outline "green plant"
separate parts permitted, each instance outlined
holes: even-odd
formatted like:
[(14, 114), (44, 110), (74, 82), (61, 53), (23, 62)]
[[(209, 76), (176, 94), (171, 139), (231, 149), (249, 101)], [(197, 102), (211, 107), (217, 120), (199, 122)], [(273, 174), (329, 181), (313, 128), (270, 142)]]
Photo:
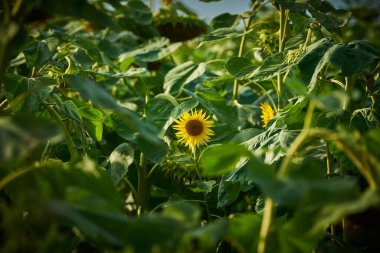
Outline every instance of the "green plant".
[[(277, 252), (378, 252), (380, 248), (377, 238), (380, 201), (380, 154), (378, 150), (380, 143), (379, 113), (380, 63), (379, 35), (376, 31), (380, 10), (375, 5), (366, 16), (360, 3), (347, 3), (347, 10), (337, 9), (328, 1), (252, 0), (251, 9), (239, 15), (224, 13), (212, 19), (207, 27), (181, 1), (164, 1), (166, 7), (154, 14), (152, 1), (133, 0), (123, 1), (110, 0), (92, 1), (79, 0), (49, 1), (3, 0), (0, 9), (0, 188), (0, 252), (250, 252), (266, 253)], [(169, 24), (175, 33), (184, 28), (202, 27), (203, 37), (166, 38), (159, 27)], [(189, 117), (197, 119), (194, 132), (190, 132)], [(204, 130), (205, 136), (195, 141), (184, 133), (196, 136)]]

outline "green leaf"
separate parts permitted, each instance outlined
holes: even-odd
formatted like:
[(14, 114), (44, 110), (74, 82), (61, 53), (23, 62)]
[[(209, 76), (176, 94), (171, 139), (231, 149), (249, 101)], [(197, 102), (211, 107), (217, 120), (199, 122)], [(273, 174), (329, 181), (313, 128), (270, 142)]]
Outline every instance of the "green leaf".
[(139, 132), (143, 138), (150, 142), (154, 143), (158, 143), (158, 132), (156, 128), (150, 123), (145, 121), (141, 121), (137, 114), (130, 110), (126, 108), (120, 106), (113, 97), (100, 87), (95, 85), (90, 79), (82, 77), (75, 75), (67, 75), (66, 78), (69, 84), (75, 88), (79, 92), (83, 98), (88, 99), (94, 103), (95, 105), (99, 106), (116, 111), (119, 116), (120, 123), (128, 127), (129, 135), (131, 135), (136, 132)]
[(200, 164), (202, 168), (202, 174), (206, 176), (217, 176), (222, 175), (231, 171), (236, 168), (238, 162), (245, 158), (251, 157), (252, 155), (246, 147), (237, 144), (227, 143), (228, 144), (216, 145), (210, 146), (204, 150), (201, 156), (200, 160)]
[(32, 68), (35, 67), (39, 69), (49, 61), (53, 55), (53, 52), (51, 52), (46, 41), (42, 41), (38, 42), (39, 41), (34, 41), (33, 43), (26, 48), (23, 52), (25, 56), (26, 61), (28, 68)]
[(77, 17), (75, 18), (85, 19), (91, 23), (99, 25), (104, 27), (108, 27), (117, 28), (116, 24), (113, 21), (110, 16), (101, 11), (97, 9), (87, 1), (83, 0), (75, 0), (59, 1), (41, 0), (40, 5), (41, 9), (45, 10), (48, 13), (53, 13), (66, 16)]
[(81, 116), (85, 126), (89, 134), (94, 140), (98, 141), (98, 142), (102, 140), (103, 132), (103, 123), (104, 117), (102, 112), (94, 107), (84, 106), (79, 109), (79, 112)]
[(260, 236), (259, 237), (260, 232), (261, 222), (261, 216), (254, 214), (243, 214), (237, 216), (230, 220), (226, 237), (227, 241), (231, 242), (232, 246), (240, 252), (256, 252), (257, 246)]
[(329, 38), (324, 38), (307, 47), (306, 52), (302, 58), (298, 61), (298, 67), (304, 79), (309, 85), (309, 90), (313, 89), (316, 83), (318, 75), (323, 68), (329, 60), (328, 53), (334, 50), (334, 42)]
[(78, 48), (77, 51), (72, 54), (73, 61), (75, 62), (76, 66), (77, 66), (84, 69), (89, 69), (95, 62), (95, 60), (90, 57), (87, 52), (87, 51), (81, 48)]
[(185, 200), (178, 199), (180, 200), (169, 200), (165, 205), (161, 213), (165, 216), (181, 222), (189, 226), (194, 226), (198, 224), (200, 220), (201, 216), (201, 210), (198, 206), (188, 202)]
[(228, 61), (226, 65), (227, 70), (230, 74), (236, 78), (241, 79), (248, 78), (253, 71), (258, 67), (254, 66), (250, 61), (245, 58), (239, 57), (235, 57), (228, 60)]
[(269, 79), (278, 75), (279, 74), (284, 73), (294, 64), (288, 64), (286, 61), (286, 54), (282, 52), (283, 53), (278, 53), (273, 55), (266, 58), (262, 64), (262, 65), (254, 69), (250, 75), (247, 77), (251, 79), (249, 80), (256, 81), (261, 81)]
[(165, 76), (164, 85), (164, 89), (166, 93), (170, 93), (174, 96), (178, 96), (182, 91), (186, 84), (190, 83), (190, 82), (199, 77), (205, 72), (205, 63), (200, 63), (197, 67), (192, 61), (188, 61), (171, 69)]
[(235, 14), (235, 15), (228, 13), (223, 13), (213, 18), (210, 22), (211, 27), (215, 30), (216, 29), (230, 27), (235, 27), (239, 24), (240, 20), (240, 16)]
[(293, 26), (292, 24), (293, 31), (296, 35), (297, 34), (304, 32), (305, 30), (312, 21), (312, 19), (310, 18), (306, 18), (308, 17), (304, 15), (299, 13), (291, 13), (293, 12), (289, 13), (289, 18), (292, 22)]
[(6, 164), (17, 159), (22, 159), (30, 155), (33, 150), (45, 144), (49, 141), (55, 143), (61, 140), (63, 136), (57, 125), (44, 119), (39, 119), (26, 115), (17, 115), (19, 116), (7, 117), (0, 117), (0, 146), (2, 147), (0, 150), (0, 162)]
[(337, 45), (331, 53), (330, 52), (329, 59), (333, 64), (341, 69), (344, 76), (350, 76), (356, 73), (359, 73), (368, 67), (373, 63), (380, 59), (380, 50), (372, 45), (365, 41), (354, 41), (349, 43), (341, 45)]
[(214, 185), (215, 185), (216, 181), (215, 180), (211, 180), (206, 182), (200, 181), (198, 181), (192, 184), (190, 189), (194, 192), (202, 192), (206, 193), (206, 194), (211, 192)]
[(337, 28), (345, 26), (351, 16), (351, 12), (350, 11), (342, 10), (335, 10), (325, 13), (319, 11), (315, 12), (312, 12), (312, 16), (320, 23), (327, 28)]
[(222, 176), (219, 186), (218, 191), (218, 200), (217, 207), (220, 208), (228, 205), (232, 203), (237, 200), (239, 196), (241, 191), (246, 191), (254, 187), (252, 186), (254, 185), (242, 184), (239, 182), (231, 181), (227, 181), (228, 177), (229, 178), (230, 174), (226, 174)]
[(198, 47), (200, 47), (207, 44), (212, 43), (218, 42), (224, 40), (232, 38), (236, 38), (244, 35), (253, 32), (253, 29), (251, 29), (243, 33), (237, 31), (233, 28), (229, 27), (230, 28), (220, 28), (215, 30), (208, 34), (204, 36), (203, 37), (201, 42)]
[(152, 23), (152, 14), (149, 7), (143, 2), (139, 0), (129, 0), (127, 6), (127, 10), (126, 15), (136, 22), (144, 25), (148, 25)]
[(110, 174), (112, 179), (115, 184), (118, 184), (127, 173), (128, 171), (128, 167), (133, 163), (134, 159), (134, 149), (128, 143), (125, 143), (121, 144), (111, 153), (109, 157), (110, 169)]
[(133, 49), (132, 50), (122, 54), (119, 57), (119, 61), (122, 62), (128, 58), (134, 58), (137, 60), (145, 62), (150, 62), (157, 61), (171, 54), (179, 48), (183, 44), (179, 43), (170, 44), (169, 39), (162, 37), (158, 38), (154, 38), (149, 40)]

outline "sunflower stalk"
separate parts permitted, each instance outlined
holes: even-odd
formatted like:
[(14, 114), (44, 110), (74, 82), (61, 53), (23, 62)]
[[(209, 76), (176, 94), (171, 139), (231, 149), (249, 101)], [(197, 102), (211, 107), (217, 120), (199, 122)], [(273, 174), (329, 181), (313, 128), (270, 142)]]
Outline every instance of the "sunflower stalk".
[(137, 201), (138, 207), (137, 214), (140, 215), (145, 211), (146, 207), (146, 202), (147, 194), (146, 196), (147, 190), (147, 176), (146, 159), (145, 154), (141, 152), (140, 156), (140, 160), (138, 172), (138, 191), (137, 189), (138, 195)]
[[(241, 38), (238, 55), (238, 57), (242, 57), (244, 52), (244, 49), (246, 41), (246, 33), (251, 25), (253, 18), (260, 8), (262, 0), (258, 0), (254, 2), (252, 6), (251, 11), (252, 12), (248, 19), (246, 23), (244, 23), (244, 33)], [(239, 86), (238, 79), (235, 79), (234, 82), (233, 89), (232, 102), (232, 106), (234, 105), (238, 98), (238, 92)]]

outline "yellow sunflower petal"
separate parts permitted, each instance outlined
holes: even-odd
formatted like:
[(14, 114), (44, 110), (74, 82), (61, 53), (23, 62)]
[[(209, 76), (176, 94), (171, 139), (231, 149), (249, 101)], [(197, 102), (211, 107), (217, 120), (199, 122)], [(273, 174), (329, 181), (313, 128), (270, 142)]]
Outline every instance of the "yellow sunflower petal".
[(184, 144), (185, 146), (189, 147), (194, 150), (197, 147), (201, 145), (206, 145), (210, 140), (210, 136), (214, 135), (214, 132), (210, 128), (214, 126), (214, 122), (211, 120), (207, 120), (211, 117), (206, 115), (203, 110), (191, 110), (193, 111), (183, 113), (178, 119), (174, 120), (175, 125), (173, 127), (176, 131), (176, 135), (179, 142)]

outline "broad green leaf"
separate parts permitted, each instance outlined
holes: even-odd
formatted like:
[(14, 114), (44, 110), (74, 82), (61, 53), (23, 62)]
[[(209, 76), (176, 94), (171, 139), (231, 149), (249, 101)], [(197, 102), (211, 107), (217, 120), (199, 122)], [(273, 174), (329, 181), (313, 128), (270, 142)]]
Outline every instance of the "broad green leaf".
[(136, 22), (144, 25), (148, 25), (152, 23), (152, 14), (150, 9), (143, 1), (139, 0), (129, 0), (127, 6), (127, 11), (126, 15), (128, 16)]
[(81, 107), (79, 110), (81, 116), (85, 126), (90, 136), (95, 140), (99, 142), (102, 140), (103, 132), (103, 122), (104, 118), (103, 113), (99, 110), (93, 107), (85, 106), (87, 107)]
[(186, 90), (186, 93), (190, 95), (199, 102), (202, 107), (206, 109), (209, 113), (216, 116), (220, 122), (227, 123), (229, 128), (235, 128), (239, 122), (236, 113), (233, 108), (227, 104), (226, 100), (222, 97), (218, 91), (211, 85), (204, 84), (202, 85), (198, 85), (195, 94), (190, 92), (191, 91)]
[(330, 61), (335, 65), (341, 69), (344, 76), (351, 76), (356, 73), (360, 73), (361, 71), (365, 69), (373, 63), (380, 59), (380, 50), (367, 42), (363, 41), (354, 41), (347, 44), (339, 45), (336, 46), (329, 56)]
[(257, 246), (260, 236), (259, 237), (261, 225), (261, 216), (254, 214), (242, 214), (235, 217), (230, 220), (226, 237), (226, 240), (230, 242), (233, 248), (237, 249), (240, 252), (256, 252)]
[(236, 31), (236, 29), (230, 27), (228, 28), (220, 28), (215, 30), (208, 34), (204, 36), (203, 37), (201, 42), (198, 47), (211, 43), (213, 43), (232, 38), (235, 38), (240, 37), (246, 34), (253, 32), (253, 29), (251, 29), (243, 33)]
[(185, 85), (189, 83), (200, 76), (205, 72), (205, 63), (200, 63), (197, 67), (192, 61), (188, 61), (171, 69), (165, 76), (164, 87), (165, 92), (173, 95), (174, 96), (178, 96), (182, 91)]
[(40, 7), (44, 10), (49, 13), (53, 13), (61, 15), (74, 17), (78, 18), (85, 19), (90, 22), (104, 27), (108, 27), (117, 28), (116, 24), (113, 21), (110, 16), (99, 10), (87, 1), (83, 0), (74, 0), (60, 1), (40, 0)]
[(146, 62), (150, 62), (157, 61), (171, 54), (179, 48), (183, 44), (179, 43), (170, 44), (169, 39), (162, 37), (158, 38), (154, 38), (140, 45), (128, 52), (124, 53), (119, 56), (119, 61), (122, 62), (126, 59), (132, 57), (140, 61)]
[(202, 174), (206, 176), (215, 176), (222, 175), (231, 171), (236, 168), (237, 165), (242, 159), (251, 157), (252, 155), (247, 149), (246, 147), (237, 144), (227, 143), (228, 144), (217, 145), (211, 146), (205, 149), (202, 154), (200, 160), (200, 164), (202, 168)]
[(303, 1), (285, 0), (278, 0), (278, 4), (282, 6), (282, 8), (290, 10), (292, 12), (302, 12), (306, 11), (307, 7), (307, 4)]
[(77, 51), (72, 54), (73, 61), (75, 62), (76, 66), (77, 66), (84, 69), (89, 69), (95, 63), (94, 59), (93, 59), (88, 55), (87, 51), (81, 48), (78, 48)]
[(70, 75), (66, 76), (68, 83), (76, 89), (80, 93), (83, 98), (91, 100), (95, 105), (116, 111), (119, 116), (120, 123), (124, 124), (128, 127), (129, 131), (129, 136), (138, 131), (147, 141), (153, 143), (159, 142), (157, 136), (158, 132), (156, 128), (151, 124), (145, 121), (141, 121), (136, 113), (126, 108), (120, 106), (113, 97), (100, 87), (95, 85), (90, 79), (81, 77), (76, 75)]
[(309, 90), (313, 89), (317, 80), (317, 76), (329, 60), (328, 53), (334, 50), (334, 42), (329, 38), (324, 38), (314, 43), (307, 47), (306, 52), (303, 56), (298, 63), (298, 67), (304, 79), (309, 85)]
[(29, 115), (19, 115), (12, 117), (0, 117), (0, 146), (2, 147), (0, 150), (0, 163), (5, 164), (18, 159), (22, 159), (31, 154), (34, 149), (42, 145), (46, 145), (46, 142), (56, 143), (62, 139), (62, 135), (58, 126), (50, 121), (43, 119), (34, 118)]
[(238, 15), (234, 15), (229, 13), (223, 13), (213, 18), (210, 22), (210, 24), (214, 30), (216, 29), (228, 27), (235, 27), (239, 24), (240, 18)]
[(250, 185), (236, 181), (227, 181), (228, 177), (229, 178), (230, 174), (226, 174), (224, 175), (223, 175), (219, 184), (218, 193), (218, 200), (217, 207), (220, 208), (228, 205), (232, 203), (237, 200), (242, 190), (244, 192), (251, 189), (254, 187), (252, 184)]
[(140, 149), (145, 155), (148, 160), (153, 162), (156, 163), (161, 163), (164, 159), (167, 154), (168, 148), (169, 150), (168, 144), (161, 139), (153, 143), (144, 139), (145, 138), (138, 138), (137, 141), (138, 141), (138, 145)]
[(239, 57), (235, 57), (228, 60), (228, 61), (226, 65), (227, 70), (230, 74), (236, 78), (241, 79), (243, 79), (249, 77), (252, 72), (258, 67), (254, 66), (250, 61), (245, 58)]
[(189, 226), (195, 226), (200, 223), (199, 222), (201, 217), (201, 209), (196, 205), (191, 203), (184, 200), (178, 199), (180, 200), (171, 200), (165, 204), (164, 209), (163, 207), (162, 213), (164, 216), (169, 217), (176, 220), (181, 222)]
[(131, 146), (131, 145), (127, 143), (122, 143), (124, 144), (121, 144), (111, 153), (109, 157), (110, 169), (110, 174), (112, 179), (115, 184), (118, 184), (127, 173), (128, 171), (128, 167), (133, 163), (134, 157), (134, 150)]
[(53, 56), (53, 52), (51, 52), (46, 41), (34, 41), (33, 43), (26, 48), (23, 52), (25, 56), (26, 61), (28, 68), (34, 68), (32, 67), (40, 68), (48, 62), (51, 58)]
[(168, 119), (175, 106), (175, 104), (178, 104), (175, 98), (173, 97), (169, 94), (160, 94), (155, 97), (149, 100), (149, 101), (145, 106), (144, 111), (147, 118), (161, 128), (162, 128), (165, 123)]
[(286, 54), (284, 53), (278, 53), (273, 55), (266, 58), (262, 64), (262, 65), (254, 69), (248, 77), (249, 78), (254, 81), (261, 81), (269, 79), (287, 71), (290, 67), (296, 63), (287, 63), (286, 60)]
[(305, 32), (304, 31), (312, 21), (313, 20), (304, 15), (299, 13), (291, 13), (293, 12), (289, 13), (289, 17), (292, 22), (292, 24), (293, 32), (296, 34), (303, 32)]
[(194, 192), (202, 192), (206, 193), (206, 194), (211, 192), (214, 185), (215, 185), (216, 181), (215, 180), (211, 180), (206, 182), (201, 181), (197, 181), (191, 185), (191, 190)]
[(320, 23), (327, 28), (337, 28), (345, 26), (351, 16), (351, 12), (350, 11), (342, 10), (335, 10), (325, 13), (317, 11), (318, 12), (312, 12), (313, 17)]

